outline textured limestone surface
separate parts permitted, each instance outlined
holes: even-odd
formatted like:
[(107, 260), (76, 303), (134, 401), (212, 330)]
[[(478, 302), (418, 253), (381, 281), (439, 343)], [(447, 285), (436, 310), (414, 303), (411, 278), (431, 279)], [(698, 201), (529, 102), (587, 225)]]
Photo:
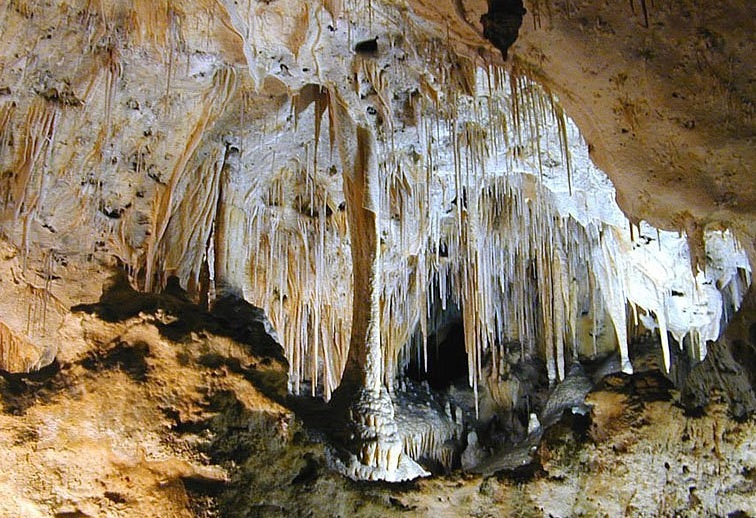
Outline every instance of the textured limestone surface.
[(78, 308), (65, 322), (66, 338), (78, 351), (58, 361), (53, 368), (30, 376), (3, 377), (0, 387), (0, 450), (5, 468), (0, 476), (0, 512), (3, 516), (158, 517), (411, 516), (709, 516), (751, 512), (756, 494), (756, 432), (753, 421), (736, 422), (728, 416), (727, 406), (716, 393), (702, 416), (688, 416), (676, 402), (679, 397), (658, 370), (610, 376), (589, 393), (590, 421), (582, 421), (566, 415), (528, 453), (517, 457), (525, 466), (508, 463), (495, 477), (456, 472), (404, 484), (370, 484), (350, 481), (329, 468), (334, 452), (300, 423), (285, 399), (286, 368), (260, 320), (249, 314), (246, 325), (233, 325), (233, 318), (252, 309), (236, 300), (210, 315), (186, 300), (180, 292), (156, 296), (138, 295), (123, 285), (110, 289), (100, 302)]
[[(64, 473), (65, 484), (38, 488), (39, 498), (22, 487), (34, 477), (33, 461), (21, 462), (25, 445), (9, 453), (20, 468), (8, 478), (15, 505), (38, 514), (148, 512), (123, 496), (131, 479), (159, 499), (176, 515), (222, 504), (230, 475), (234, 446), (211, 441), (223, 454), (210, 463), (160, 444), (184, 419), (181, 408), (154, 406), (175, 386), (193, 385), (180, 398), (229, 419), (249, 419), (250, 407), (289, 416), (282, 403), (286, 391), (330, 400), (343, 378), (358, 396), (352, 407), (358, 478), (394, 478), (399, 465), (425, 454), (448, 466), (464, 444), (451, 409), (436, 435), (397, 414), (396, 378), (414, 361), (428, 365), (429, 339), (454, 306), (461, 312), (470, 394), (462, 392), (467, 422), (508, 415), (507, 431), (521, 435), (515, 412), (531, 413), (523, 388), (536, 378), (512, 374), (529, 361), (545, 373), (549, 388), (566, 378), (574, 361), (595, 362), (616, 351), (610, 372), (637, 370), (636, 338), (659, 332), (657, 369), (676, 380), (686, 412), (704, 413), (720, 387), (734, 417), (746, 419), (753, 406), (753, 287), (739, 314), (756, 254), (754, 159), (753, 2), (689, 0), (668, 4), (579, 1), (487, 2), (480, 0), (393, 1), (201, 0), (10, 0), (0, 7), (0, 363), (8, 429), (34, 428), (29, 444), (43, 443), (50, 427), (73, 435), (52, 433), (49, 452), (94, 450), (103, 459), (101, 472), (55, 458), (43, 470)], [(99, 299), (113, 272), (123, 272), (130, 287), (117, 302), (130, 309), (141, 293), (167, 293), (180, 317), (162, 307), (99, 322), (81, 314)], [(197, 335), (187, 358), (174, 350), (188, 339), (181, 326), (194, 317), (221, 329), (205, 310), (232, 327), (256, 322), (279, 341), (234, 334), (221, 352), (213, 339)], [(293, 463), (306, 462), (299, 482), (331, 462), (321, 446), (291, 446), (287, 417), (279, 423), (284, 439), (260, 439), (266, 452), (288, 451)], [(718, 509), (713, 495), (690, 489), (687, 504), (724, 515), (748, 499), (727, 485), (727, 509)], [(682, 509), (680, 494), (660, 501), (629, 498), (624, 513)], [(733, 427), (733, 460), (746, 442), (749, 422), (738, 428), (715, 410), (714, 426)], [(104, 501), (91, 492), (104, 476), (119, 479)], [(525, 448), (526, 471), (547, 485), (532, 450)], [(263, 343), (274, 373), (242, 346)], [(750, 495), (751, 468), (734, 459), (727, 469), (743, 469), (743, 494)], [(262, 503), (246, 514), (284, 512), (290, 504)], [(391, 497), (389, 506), (433, 508)], [(583, 502), (556, 514), (596, 511)], [(103, 401), (133, 401), (137, 405), (102, 409)], [(354, 487), (329, 474), (329, 485)], [(716, 354), (697, 366), (717, 339)], [(161, 473), (149, 455), (168, 462)], [(94, 417), (74, 427), (78, 413)], [(77, 491), (69, 480), (82, 470)], [(736, 327), (722, 340), (728, 321)], [(55, 507), (64, 500), (77, 508)]]

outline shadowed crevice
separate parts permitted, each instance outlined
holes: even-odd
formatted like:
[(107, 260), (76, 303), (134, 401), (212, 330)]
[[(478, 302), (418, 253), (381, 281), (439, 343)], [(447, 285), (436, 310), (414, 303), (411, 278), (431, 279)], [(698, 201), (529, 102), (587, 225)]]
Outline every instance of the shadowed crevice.
[(484, 30), (484, 37), (490, 41), (495, 47), (501, 51), (503, 59), (507, 61), (508, 53), (508, 49), (513, 45), (517, 38), (526, 10), (523, 5), (522, 0), (489, 0), (489, 11), (480, 17)]

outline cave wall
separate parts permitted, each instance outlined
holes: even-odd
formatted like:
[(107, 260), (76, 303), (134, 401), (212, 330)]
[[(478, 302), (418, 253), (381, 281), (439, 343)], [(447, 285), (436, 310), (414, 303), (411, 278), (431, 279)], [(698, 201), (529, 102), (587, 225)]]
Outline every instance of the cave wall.
[(698, 229), (720, 226), (731, 227), (748, 250), (753, 264), (756, 201), (753, 186), (754, 138), (754, 81), (748, 70), (754, 50), (753, 32), (755, 8), (752, 2), (733, 0), (721, 2), (695, 1), (655, 4), (644, 2), (526, 2), (528, 13), (513, 51), (515, 64), (521, 64), (558, 94), (565, 107), (581, 129), (591, 149), (594, 161), (609, 174), (618, 191), (618, 203), (633, 221), (644, 219), (662, 228), (684, 230), (693, 241), (692, 248), (701, 253), (694, 237)]
[[(290, 1), (234, 3), (190, 2), (135, 3), (35, 2), (20, 0), (5, 4), (1, 21), (5, 46), (0, 84), (0, 161), (3, 171), (3, 231), (17, 263), (7, 273), (24, 294), (19, 305), (8, 302), (9, 344), (33, 342), (41, 353), (24, 363), (27, 368), (49, 360), (57, 349), (56, 325), (73, 303), (94, 299), (113, 265), (126, 268), (135, 287), (158, 290), (174, 274), (194, 293), (230, 290), (251, 298), (276, 299), (259, 286), (271, 286), (263, 264), (251, 264), (248, 256), (294, 254), (288, 241), (265, 240), (283, 231), (293, 236), (311, 231), (300, 219), (314, 216), (314, 205), (334, 214), (332, 238), (289, 283), (305, 286), (314, 278), (307, 271), (326, 262), (346, 268), (345, 254), (333, 252), (346, 245), (346, 220), (340, 209), (344, 195), (339, 175), (319, 176), (318, 169), (340, 168), (337, 155), (328, 152), (334, 137), (317, 131), (324, 111), (303, 101), (298, 109), (292, 99), (315, 95), (310, 84), (352, 84), (361, 100), (350, 101), (353, 111), (366, 110), (376, 128), (391, 121), (388, 81), (379, 67), (404, 60), (419, 68), (426, 54), (440, 59), (414, 71), (398, 93), (404, 102), (402, 124), (411, 129), (435, 100), (449, 101), (472, 86), (475, 66), (490, 65), (533, 77), (557, 94), (559, 101), (578, 123), (594, 160), (606, 170), (618, 188), (618, 200), (632, 221), (649, 220), (665, 228), (686, 231), (695, 263), (703, 264), (703, 230), (730, 227), (753, 258), (752, 147), (752, 87), (742, 66), (753, 47), (746, 35), (752, 7), (746, 2), (697, 2), (655, 7), (529, 2), (518, 41), (511, 47), (508, 62), (486, 39), (480, 19), (490, 10), (487, 2), (411, 2), (406, 8), (337, 1), (308, 6)], [(250, 199), (262, 198), (298, 215), (264, 221), (245, 212)], [(321, 339), (347, 342), (349, 309), (337, 307), (323, 317), (341, 336)], [(404, 323), (383, 332), (397, 343), (405, 343), (420, 315), (409, 315)], [(380, 31), (378, 58), (355, 59), (355, 43), (370, 40)], [(280, 309), (271, 317), (281, 329), (293, 301), (278, 293)], [(49, 324), (35, 329), (27, 306), (50, 316)], [(396, 276), (393, 283), (416, 290), (425, 280)], [(350, 301), (349, 283), (332, 282), (327, 288)], [(286, 345), (289, 358), (309, 354), (293, 341)], [(397, 159), (405, 165), (416, 159), (410, 150)], [(294, 327), (311, 322), (313, 315), (300, 316)], [(330, 377), (338, 379), (338, 365), (332, 365)], [(404, 214), (414, 201), (406, 198)]]

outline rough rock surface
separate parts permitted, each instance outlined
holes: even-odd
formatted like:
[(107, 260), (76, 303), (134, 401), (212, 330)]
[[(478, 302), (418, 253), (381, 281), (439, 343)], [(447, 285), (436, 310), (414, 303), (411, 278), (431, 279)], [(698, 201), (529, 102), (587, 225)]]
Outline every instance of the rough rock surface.
[[(347, 361), (352, 318), (363, 335), (352, 341), (373, 392), (389, 389), (415, 327), (426, 328), (428, 272), (416, 266), (434, 255), (438, 264), (482, 251), (477, 214), (500, 214), (500, 198), (478, 205), (491, 192), (507, 192), (507, 206), (546, 199), (539, 183), (523, 183), (516, 197), (492, 181), (468, 192), (458, 184), (462, 174), (487, 179), (485, 158), (509, 133), (498, 135), (478, 118), (488, 107), (475, 94), (479, 66), (488, 75), (488, 99), (511, 103), (516, 127), (551, 110), (560, 134), (567, 134), (565, 110), (578, 124), (592, 157), (616, 184), (618, 201), (640, 234), (641, 219), (686, 234), (691, 270), (708, 267), (707, 231), (729, 229), (755, 263), (756, 195), (753, 182), (754, 84), (749, 65), (754, 49), (754, 5), (747, 0), (696, 0), (658, 5), (560, 1), (526, 1), (524, 17), (500, 16), (502, 1), (415, 0), (407, 2), (166, 0), (152, 1), (12, 0), (0, 7), (0, 357), (4, 454), (15, 470), (3, 474), (9, 514), (112, 515), (229, 511), (235, 502), (241, 514), (302, 513), (320, 502), (294, 499), (281, 481), (330, 484), (346, 491), (336, 514), (354, 512), (353, 486), (333, 476), (315, 476), (326, 463), (322, 445), (298, 443), (283, 399), (287, 389), (329, 397)], [(755, 340), (752, 289), (727, 336), (691, 374), (680, 401), (707, 414), (692, 421), (665, 402), (638, 402), (623, 392), (597, 391), (594, 424), (608, 414), (629, 426), (650, 424), (635, 444), (627, 431), (597, 424), (590, 443), (570, 443), (591, 461), (610, 463), (608, 444), (639, 466), (664, 451), (686, 459), (681, 473), (638, 480), (638, 472), (599, 466), (640, 489), (606, 513), (692, 512), (724, 514), (744, 509), (753, 489), (752, 422)], [(597, 342), (598, 324), (614, 320), (622, 370), (630, 372), (623, 283), (624, 263), (600, 262), (611, 319), (593, 314), (589, 332), (579, 334), (584, 292), (591, 276), (573, 276), (578, 256), (552, 246), (556, 235), (594, 244), (598, 255), (612, 242), (626, 255), (651, 248), (651, 236), (620, 240), (618, 230), (586, 232), (545, 212), (518, 221), (539, 231), (507, 234), (536, 236), (537, 260), (519, 258), (520, 279), (550, 279), (540, 287), (531, 320), (546, 323), (545, 344), (538, 344), (552, 382), (565, 376), (565, 350), (577, 357)], [(538, 458), (529, 446), (523, 452), (537, 481), (508, 508), (498, 491), (520, 491), (490, 480), (475, 494), (473, 481), (447, 496), (458, 504), (530, 510), (553, 505), (561, 491), (571, 495), (554, 514), (598, 512), (579, 489), (538, 473)], [(497, 341), (491, 330), (467, 325), (468, 375), (477, 392), (484, 363), (495, 381), (494, 400), (505, 400), (497, 365), (471, 344)], [(516, 163), (537, 160), (566, 174), (571, 196), (569, 149), (541, 154), (540, 138), (505, 148)], [(408, 507), (435, 511), (424, 492), (447, 482), (421, 483), (406, 500), (375, 489), (364, 514)], [(730, 294), (715, 307), (729, 320), (749, 280), (747, 265), (738, 264), (734, 276), (699, 283)], [(670, 368), (664, 305), (682, 292), (665, 284), (639, 319), (650, 328), (658, 324), (666, 353), (661, 369)], [(484, 290), (495, 283), (472, 268), (458, 272), (453, 285), (473, 287), (476, 302), (492, 300)], [(124, 288), (106, 291), (99, 305), (92, 306), (111, 273), (124, 270), (132, 287), (168, 295), (140, 295)], [(432, 210), (450, 214), (443, 229), (422, 227), (394, 232), (394, 221), (422, 222)], [(240, 300), (263, 302), (285, 350), (263, 336), (261, 315)], [(367, 192), (349, 192), (350, 173), (382, 169), (385, 181), (361, 185)], [(470, 298), (463, 311), (467, 322), (501, 323)], [(280, 503), (240, 496), (239, 488), (281, 488)], [(729, 422), (711, 387), (721, 386), (742, 425)], [(675, 430), (685, 422), (680, 444), (660, 443), (654, 428)], [(280, 457), (293, 464), (255, 476), (259, 461)], [(705, 303), (694, 310), (714, 317), (700, 327), (718, 335), (720, 316)], [(421, 235), (456, 236), (456, 244), (435, 239), (432, 250), (415, 246)], [(663, 479), (676, 487), (653, 501), (650, 482)], [(435, 191), (429, 186), (443, 168), (457, 175)], [(498, 50), (488, 41), (496, 24), (508, 28)], [(693, 356), (700, 360), (708, 345), (697, 327)], [(693, 477), (700, 483), (683, 498), (678, 487)], [(566, 462), (571, 482), (592, 485)], [(688, 299), (698, 295), (699, 282), (691, 276)], [(174, 445), (177, 435), (205, 445)]]
[[(529, 469), (500, 468), (498, 477), (456, 473), (408, 484), (370, 485), (350, 481), (327, 468), (333, 453), (302, 426), (284, 398), (286, 369), (273, 342), (264, 334), (264, 325), (246, 305), (228, 304), (224, 313), (211, 315), (175, 294), (137, 295), (124, 286), (109, 290), (100, 303), (81, 308), (65, 322), (67, 339), (78, 346), (78, 353), (62, 359), (51, 370), (14, 379), (1, 378), (0, 449), (4, 465), (14, 467), (0, 474), (0, 514), (10, 516), (201, 516), (415, 516), (674, 515), (725, 515), (750, 511), (756, 492), (756, 431), (752, 420), (739, 423), (729, 419), (725, 402), (715, 398), (701, 417), (689, 417), (674, 402), (678, 395), (669, 385), (654, 384), (655, 375), (615, 375), (589, 394), (590, 420), (581, 424), (562, 420), (546, 432), (539, 446), (527, 449)], [(245, 313), (248, 318), (228, 333), (224, 318)]]

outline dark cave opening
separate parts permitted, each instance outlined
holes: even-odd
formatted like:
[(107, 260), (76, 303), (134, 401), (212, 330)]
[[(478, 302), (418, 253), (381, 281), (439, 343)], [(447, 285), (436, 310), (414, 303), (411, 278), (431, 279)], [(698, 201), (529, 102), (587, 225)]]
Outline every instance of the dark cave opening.
[(506, 61), (508, 57), (508, 49), (513, 45), (517, 38), (526, 10), (523, 5), (522, 0), (488, 0), (489, 8), (488, 12), (482, 15), (480, 20), (484, 29), (484, 37), (500, 50), (503, 58)]
[(468, 368), (468, 362), (465, 347), (465, 332), (463, 323), (461, 319), (455, 318), (437, 329), (428, 337), (427, 348), (427, 368), (425, 370), (421, 339), (416, 340), (412, 347), (412, 352), (410, 360), (405, 370), (405, 375), (412, 380), (420, 382), (427, 381), (430, 387), (435, 390), (443, 390), (461, 381), (467, 384)]

